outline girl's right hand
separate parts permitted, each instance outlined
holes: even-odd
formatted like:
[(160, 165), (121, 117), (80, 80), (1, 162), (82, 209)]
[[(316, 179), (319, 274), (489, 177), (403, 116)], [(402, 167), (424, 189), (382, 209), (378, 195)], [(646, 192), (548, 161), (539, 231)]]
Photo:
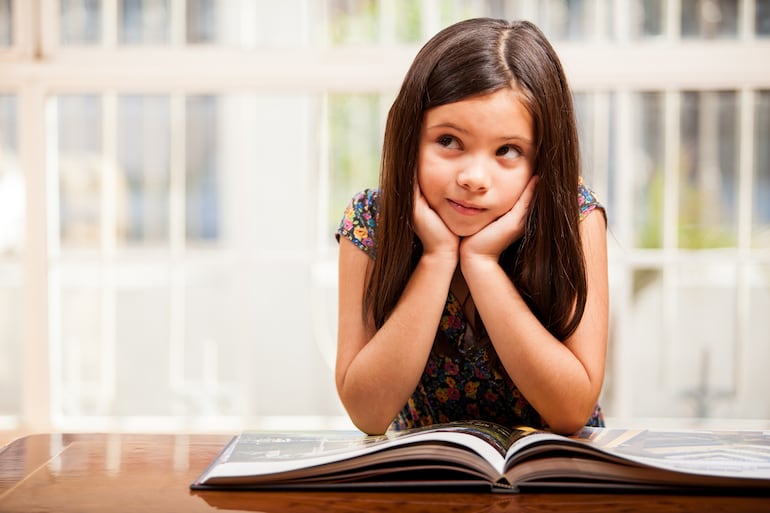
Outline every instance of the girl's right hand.
[(459, 258), (459, 237), (450, 230), (439, 216), (430, 206), (420, 190), (419, 183), (415, 179), (414, 194), (414, 204), (413, 221), (414, 229), (423, 246), (423, 254), (445, 254), (450, 255), (454, 258)]

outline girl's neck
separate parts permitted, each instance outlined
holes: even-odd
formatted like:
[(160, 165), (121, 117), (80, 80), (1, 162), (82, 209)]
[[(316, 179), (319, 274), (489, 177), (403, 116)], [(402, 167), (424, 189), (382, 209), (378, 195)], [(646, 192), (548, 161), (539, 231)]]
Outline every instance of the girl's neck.
[(475, 312), (473, 301), (470, 295), (470, 291), (458, 265), (455, 271), (450, 284), (450, 290), (454, 296), (459, 302), (463, 309), (463, 312), (466, 319), (472, 319)]

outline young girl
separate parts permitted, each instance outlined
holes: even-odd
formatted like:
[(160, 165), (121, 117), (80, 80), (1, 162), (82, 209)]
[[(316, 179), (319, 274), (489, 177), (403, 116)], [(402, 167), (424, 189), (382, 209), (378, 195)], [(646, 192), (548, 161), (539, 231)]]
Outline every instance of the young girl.
[(608, 330), (608, 297), (605, 220), (603, 210), (581, 180), (577, 134), (570, 92), (558, 57), (541, 32), (532, 23), (473, 18), (438, 32), (418, 53), (391, 108), (386, 125), (379, 188), (358, 193), (347, 208), (339, 229), (339, 307), (336, 379), (339, 395), (353, 423), (364, 432), (374, 433), (458, 420), (483, 419), (511, 426), (524, 424), (566, 433), (604, 422), (596, 404), (603, 381)]

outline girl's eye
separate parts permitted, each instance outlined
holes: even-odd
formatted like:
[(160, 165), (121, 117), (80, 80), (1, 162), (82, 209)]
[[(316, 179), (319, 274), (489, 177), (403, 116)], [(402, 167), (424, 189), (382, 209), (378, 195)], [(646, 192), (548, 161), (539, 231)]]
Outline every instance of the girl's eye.
[(459, 147), (457, 140), (453, 136), (447, 135), (443, 135), (438, 138), (437, 143), (446, 148), (455, 149)]
[(499, 148), (496, 153), (496, 156), (511, 159), (517, 158), (523, 154), (517, 147), (510, 145), (506, 145)]

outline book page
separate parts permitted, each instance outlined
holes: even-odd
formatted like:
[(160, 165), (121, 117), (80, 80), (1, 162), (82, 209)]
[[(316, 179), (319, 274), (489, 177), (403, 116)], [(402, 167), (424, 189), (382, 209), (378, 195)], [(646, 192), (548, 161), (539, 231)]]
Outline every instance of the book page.
[(590, 444), (607, 452), (645, 464), (673, 470), (706, 475), (770, 479), (770, 431), (721, 431), (705, 430), (671, 431), (607, 429), (593, 432), (587, 440)]
[[(503, 457), (499, 449), (489, 439), (492, 435), (481, 436), (470, 434), (469, 426), (461, 429), (445, 427), (437, 429), (420, 429), (401, 432), (391, 432), (381, 436), (367, 436), (359, 432), (244, 433), (238, 437), (219, 458), (217, 464), (207, 470), (205, 478), (225, 476), (252, 476), (282, 473), (350, 461), (377, 453), (387, 454), (399, 447), (401, 458), (409, 457), (408, 450), (415, 454), (424, 454), (428, 447), (432, 448), (432, 458), (446, 463), (455, 462), (480, 469), (485, 468), (488, 475), (501, 475), (503, 466)], [(441, 450), (441, 447), (455, 446), (459, 449), (453, 451)]]
[[(492, 447), (502, 456), (506, 455), (507, 450), (510, 446), (520, 435), (519, 430), (512, 430), (495, 423), (479, 420), (472, 420), (468, 421), (460, 421), (434, 425), (422, 428), (416, 428), (401, 432), (393, 432), (392, 436), (398, 436), (402, 434), (427, 433), (447, 432), (467, 434), (471, 436), (466, 443), (472, 448), (477, 448), (481, 446), (472, 439), (475, 438)], [(486, 449), (481, 449), (482, 453), (486, 452)]]
[(227, 462), (286, 461), (298, 461), (310, 459), (316, 459), (320, 456), (332, 456), (340, 454), (354, 455), (365, 452), (369, 448), (386, 443), (389, 439), (386, 435), (378, 436), (368, 436), (356, 431), (348, 432), (315, 432), (281, 433), (243, 433), (239, 438), (232, 451), (227, 458)]
[(532, 458), (541, 453), (548, 458), (548, 453), (562, 450), (600, 453), (608, 457), (652, 467), (693, 474), (726, 477), (770, 479), (770, 431), (735, 431), (689, 430), (674, 431), (602, 428), (585, 428), (575, 436), (567, 437), (544, 433), (536, 433), (516, 441), (509, 451), (509, 467), (524, 459)]

